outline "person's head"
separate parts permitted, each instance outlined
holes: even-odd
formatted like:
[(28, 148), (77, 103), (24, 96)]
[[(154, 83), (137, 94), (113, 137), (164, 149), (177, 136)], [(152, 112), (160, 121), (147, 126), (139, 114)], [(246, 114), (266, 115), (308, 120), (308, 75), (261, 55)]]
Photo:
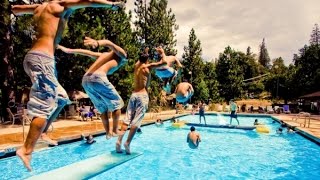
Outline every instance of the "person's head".
[(158, 54), (163, 54), (164, 52), (163, 47), (162, 49), (162, 45), (158, 45), (155, 49)]
[(195, 131), (195, 127), (193, 126), (191, 126), (190, 129), (191, 132)]
[(142, 133), (141, 128), (138, 128), (137, 131), (138, 133)]
[(280, 128), (278, 130), (281, 134), (283, 130), (284, 129)]
[(88, 141), (93, 139), (93, 137), (90, 133), (86, 138), (87, 142)]
[(258, 122), (258, 118), (257, 120), (256, 118), (254, 122), (257, 123)]
[(149, 58), (149, 54), (145, 53), (140, 53), (139, 57), (139, 61), (142, 63), (146, 63), (147, 62)]

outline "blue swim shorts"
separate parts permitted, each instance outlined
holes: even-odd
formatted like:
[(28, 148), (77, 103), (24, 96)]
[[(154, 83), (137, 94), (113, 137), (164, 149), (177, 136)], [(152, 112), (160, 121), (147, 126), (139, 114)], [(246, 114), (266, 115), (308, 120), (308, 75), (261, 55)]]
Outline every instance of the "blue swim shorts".
[(24, 59), (23, 65), (25, 71), (32, 81), (32, 85), (30, 93), (30, 99), (27, 105), (28, 111), (28, 115), (32, 118), (37, 117), (44, 118), (48, 120), (55, 111), (58, 106), (63, 106), (71, 103), (66, 92), (63, 88), (59, 83), (57, 79), (56, 74), (55, 62), (54, 58), (42, 52), (38, 51), (29, 51)]
[(157, 76), (160, 78), (169, 78), (173, 76), (177, 73), (177, 71), (171, 67), (165, 67), (167, 68), (160, 67), (162, 68), (157, 68), (155, 72), (156, 73), (156, 77)]
[(124, 123), (132, 125), (139, 127), (141, 126), (141, 122), (148, 108), (149, 98), (147, 93), (133, 93), (130, 98), (128, 104), (126, 115), (126, 117), (124, 121)]
[(176, 100), (180, 103), (185, 103), (186, 102), (192, 97), (193, 93), (194, 92), (188, 91), (185, 95), (181, 95), (181, 94), (176, 95)]
[(101, 113), (103, 113), (107, 111), (112, 112), (116, 110), (121, 109), (124, 105), (124, 103), (122, 99), (118, 93), (115, 88), (109, 81), (106, 75), (100, 74), (87, 74), (83, 77), (82, 81), (82, 85), (88, 95), (93, 103), (96, 109)]

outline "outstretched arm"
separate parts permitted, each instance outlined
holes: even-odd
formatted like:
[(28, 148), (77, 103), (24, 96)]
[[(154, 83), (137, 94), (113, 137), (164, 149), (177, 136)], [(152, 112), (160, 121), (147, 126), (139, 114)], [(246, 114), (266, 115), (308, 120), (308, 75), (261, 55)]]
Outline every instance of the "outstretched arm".
[(176, 61), (178, 67), (181, 68), (184, 66), (182, 65), (177, 57), (175, 57), (175, 61)]
[(11, 8), (11, 9), (15, 16), (16, 15), (32, 14), (34, 14), (34, 10), (41, 4), (35, 4), (31, 5), (13, 5)]
[(120, 1), (118, 2), (114, 2), (107, 0), (63, 0), (59, 2), (64, 6), (64, 7), (75, 10), (80, 8), (91, 7), (103, 7), (110, 8), (113, 10), (118, 10), (118, 9), (123, 7), (124, 6), (124, 2)]
[(156, 48), (159, 53), (160, 51), (160, 56), (162, 57), (160, 61), (159, 62), (151, 63), (146, 65), (147, 67), (153, 69), (151, 68), (156, 68), (167, 65), (166, 56), (163, 49), (161, 47), (157, 47), (159, 48)]
[(71, 54), (78, 54), (90, 57), (96, 59), (102, 54), (102, 53), (90, 51), (91, 50), (81, 49), (72, 49), (64, 47), (64, 46), (59, 45), (58, 44), (57, 49), (59, 49), (66, 53)]
[(127, 54), (126, 54), (125, 50), (124, 50), (119, 46), (115, 44), (109, 40), (96, 40), (89, 37), (85, 37), (84, 44), (84, 45), (93, 47), (94, 48), (101, 46), (106, 46), (108, 47), (121, 58), (127, 58)]

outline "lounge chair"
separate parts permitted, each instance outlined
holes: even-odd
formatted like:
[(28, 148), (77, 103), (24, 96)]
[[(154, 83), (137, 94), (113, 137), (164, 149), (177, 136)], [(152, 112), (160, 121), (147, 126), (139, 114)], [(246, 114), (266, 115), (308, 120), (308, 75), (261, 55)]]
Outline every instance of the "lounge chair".
[(10, 120), (12, 121), (12, 125), (14, 125), (16, 121), (17, 120), (21, 120), (19, 121), (23, 122), (23, 110), (22, 112), (19, 110), (18, 109), (16, 114), (13, 114), (10, 108), (6, 108), (7, 111), (9, 115)]
[(274, 106), (274, 112), (280, 114), (280, 107), (278, 106)]
[(291, 113), (289, 107), (289, 105), (284, 105), (283, 108), (283, 112), (287, 114), (290, 114)]
[(274, 113), (274, 108), (273, 110), (272, 106), (267, 106), (267, 113), (271, 113), (269, 114)]

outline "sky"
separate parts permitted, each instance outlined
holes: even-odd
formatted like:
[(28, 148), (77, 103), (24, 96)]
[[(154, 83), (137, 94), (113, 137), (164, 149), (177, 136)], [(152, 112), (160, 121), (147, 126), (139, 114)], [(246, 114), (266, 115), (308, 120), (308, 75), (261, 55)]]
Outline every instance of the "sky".
[[(320, 0), (199, 0), (195, 1), (187, 0), (168, 0), (168, 8), (171, 8), (176, 17), (176, 22), (179, 26), (179, 29), (176, 33), (178, 58), (181, 58), (183, 51), (183, 47), (187, 45), (190, 32), (194, 27), (196, 35), (201, 42), (202, 52), (202, 57), (208, 61), (219, 57), (219, 53), (223, 52), (226, 46), (230, 45), (233, 49), (245, 52), (249, 45), (253, 53), (259, 54), (259, 47), (264, 37), (270, 58), (273, 59), (280, 57), (284, 59), (286, 65), (292, 63), (293, 54), (298, 52), (305, 44), (309, 44), (310, 35), (315, 23), (320, 24)], [(127, 0), (126, 8), (133, 11), (134, 7), (134, 0)]]

